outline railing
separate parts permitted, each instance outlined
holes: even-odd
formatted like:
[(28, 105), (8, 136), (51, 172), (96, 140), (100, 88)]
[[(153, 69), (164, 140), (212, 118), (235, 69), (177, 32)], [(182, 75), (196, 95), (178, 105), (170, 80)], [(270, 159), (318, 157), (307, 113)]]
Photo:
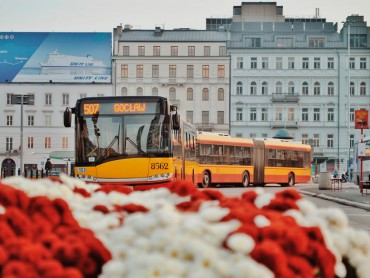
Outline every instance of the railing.
[(9, 151), (2, 149), (0, 149), (0, 156), (16, 156), (20, 155), (20, 151), (18, 150), (9, 150)]
[(300, 98), (299, 94), (284, 93), (278, 94), (280, 93), (273, 93), (272, 96), (272, 102), (299, 102)]
[(272, 121), (270, 122), (271, 128), (292, 128), (296, 129), (299, 128), (299, 122), (297, 121)]

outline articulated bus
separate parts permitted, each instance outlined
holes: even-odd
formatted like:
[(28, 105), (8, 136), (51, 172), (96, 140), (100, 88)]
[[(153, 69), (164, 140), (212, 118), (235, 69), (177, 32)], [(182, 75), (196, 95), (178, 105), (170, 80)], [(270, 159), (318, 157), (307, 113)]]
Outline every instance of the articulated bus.
[(194, 182), (196, 170), (196, 131), (193, 126), (182, 121), (175, 106), (169, 105), (166, 98), (154, 96), (130, 97), (95, 97), (78, 99), (74, 108), (67, 108), (64, 114), (64, 125), (69, 128), (72, 123), (72, 114), (75, 114), (75, 176), (88, 182), (94, 182), (102, 184), (111, 183), (134, 186), (163, 183), (177, 179), (188, 180)]
[(266, 184), (280, 184), (283, 186), (292, 186), (296, 183), (308, 183), (311, 179), (311, 158), (312, 160), (311, 146), (282, 139), (256, 139), (234, 138), (217, 134), (213, 135), (207, 134), (198, 134), (197, 138), (198, 144), (198, 169), (197, 184), (203, 187), (228, 183), (240, 184), (245, 187), (251, 184), (255, 186), (262, 186)]

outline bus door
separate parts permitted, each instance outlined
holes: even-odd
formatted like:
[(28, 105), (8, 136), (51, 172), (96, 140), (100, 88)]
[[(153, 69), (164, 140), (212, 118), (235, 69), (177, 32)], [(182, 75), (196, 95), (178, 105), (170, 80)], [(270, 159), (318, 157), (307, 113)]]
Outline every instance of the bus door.
[(264, 178), (265, 158), (265, 152), (264, 154), (265, 146), (264, 141), (258, 140), (254, 140), (254, 150), (253, 154), (254, 168), (254, 179), (253, 184), (255, 185), (259, 185), (264, 184)]

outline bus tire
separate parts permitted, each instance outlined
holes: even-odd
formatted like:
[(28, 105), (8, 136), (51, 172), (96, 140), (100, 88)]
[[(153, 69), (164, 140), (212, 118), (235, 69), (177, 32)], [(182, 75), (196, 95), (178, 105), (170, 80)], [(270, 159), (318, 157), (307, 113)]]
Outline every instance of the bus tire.
[(295, 185), (294, 174), (292, 173), (290, 173), (288, 177), (288, 183), (285, 183), (281, 185), (284, 187), (291, 187)]
[(250, 182), (250, 177), (248, 172), (244, 172), (243, 174), (242, 181), (242, 187), (248, 187)]
[(204, 171), (202, 179), (202, 187), (205, 188), (210, 187), (211, 185), (211, 175), (209, 171)]

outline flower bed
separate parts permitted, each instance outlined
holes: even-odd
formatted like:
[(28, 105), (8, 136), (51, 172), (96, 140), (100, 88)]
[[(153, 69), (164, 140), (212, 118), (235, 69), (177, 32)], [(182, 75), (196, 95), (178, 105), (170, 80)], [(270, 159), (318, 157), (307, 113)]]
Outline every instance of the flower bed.
[(349, 227), (347, 218), (340, 209), (320, 209), (301, 197), (293, 188), (273, 194), (267, 193), (261, 189), (245, 191), (240, 197), (228, 197), (217, 191), (210, 189), (200, 190), (185, 182), (175, 182), (146, 190), (132, 192), (128, 187), (106, 186), (85, 183), (67, 176), (61, 176), (60, 179), (29, 180), (19, 177), (4, 179), (0, 184), (0, 277), (167, 277), (346, 277), (370, 277), (370, 235), (363, 231), (357, 231)]

